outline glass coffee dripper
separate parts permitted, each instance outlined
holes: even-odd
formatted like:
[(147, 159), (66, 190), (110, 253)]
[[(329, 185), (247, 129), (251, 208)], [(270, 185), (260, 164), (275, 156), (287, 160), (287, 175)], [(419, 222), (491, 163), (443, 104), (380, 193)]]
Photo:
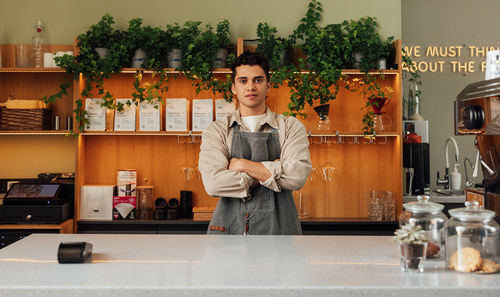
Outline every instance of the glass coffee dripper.
[(391, 117), (384, 112), (382, 112), (382, 108), (388, 104), (389, 102), (390, 104), (390, 99), (386, 98), (369, 98), (369, 102), (372, 103), (371, 107), (372, 107), (374, 114), (374, 129), (378, 132), (385, 131), (389, 130), (392, 124), (392, 120)]

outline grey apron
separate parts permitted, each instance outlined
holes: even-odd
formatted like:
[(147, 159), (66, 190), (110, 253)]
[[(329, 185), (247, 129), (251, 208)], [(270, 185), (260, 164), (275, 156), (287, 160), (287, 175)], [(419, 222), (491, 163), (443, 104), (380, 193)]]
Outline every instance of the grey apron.
[[(208, 234), (222, 234), (279, 235), (300, 235), (302, 232), (296, 208), (291, 191), (282, 189), (282, 192), (275, 192), (259, 184), (251, 189), (250, 198), (246, 201), (236, 198), (221, 197), (216, 207), (208, 229)], [(272, 132), (248, 132), (240, 131), (239, 124), (234, 125), (230, 158), (236, 158), (245, 159), (257, 162), (272, 161), (280, 158), (281, 151), (278, 132), (274, 127)]]

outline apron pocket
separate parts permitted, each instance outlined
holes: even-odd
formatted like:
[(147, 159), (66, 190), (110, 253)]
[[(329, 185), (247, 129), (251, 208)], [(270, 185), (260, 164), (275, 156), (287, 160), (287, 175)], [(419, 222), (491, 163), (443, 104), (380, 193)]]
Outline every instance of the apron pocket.
[(242, 201), (241, 206), (241, 213), (272, 213), (275, 211), (275, 207), (274, 192), (266, 187), (260, 185), (256, 187), (251, 191), (251, 198), (249, 201), (245, 202)]

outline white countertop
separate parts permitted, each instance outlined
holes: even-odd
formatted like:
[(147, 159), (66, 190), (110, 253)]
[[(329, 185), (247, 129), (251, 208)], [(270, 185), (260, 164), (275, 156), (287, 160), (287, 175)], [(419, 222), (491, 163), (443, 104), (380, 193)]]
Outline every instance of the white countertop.
[[(426, 270), (422, 275), (400, 272), (397, 244), (391, 241), (391, 237), (333, 236), (218, 236), (196, 235), (144, 235), (34, 234), (0, 250), (0, 297), (21, 296), (82, 296), (137, 297), (160, 296), (229, 296), (233, 297), (252, 296), (337, 296), (454, 296), (500, 296), (500, 274), (490, 275), (476, 275), (445, 270), (443, 262), (427, 262)], [(87, 241), (93, 244), (93, 262), (84, 264), (57, 264), (57, 247), (61, 241)]]
[[(430, 197), (430, 201), (438, 203), (465, 203), (466, 199), (466, 198), (465, 194), (458, 194), (444, 195), (432, 192), (428, 195)], [(413, 195), (409, 196), (403, 196), (403, 201), (404, 203), (408, 202), (417, 201), (417, 199), (418, 195)]]

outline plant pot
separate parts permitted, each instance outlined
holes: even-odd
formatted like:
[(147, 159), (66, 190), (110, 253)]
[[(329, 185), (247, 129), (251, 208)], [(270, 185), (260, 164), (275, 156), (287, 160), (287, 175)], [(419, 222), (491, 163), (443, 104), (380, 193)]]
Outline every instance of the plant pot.
[(353, 67), (354, 69), (358, 69), (360, 68), (361, 60), (363, 59), (364, 55), (363, 53), (359, 52), (353, 52), (352, 55)]
[(180, 69), (182, 66), (182, 54), (183, 54), (181, 49), (173, 49), (168, 52), (168, 66), (169, 68), (173, 68)]
[(378, 69), (381, 70), (386, 70), (387, 68), (387, 66), (386, 59), (384, 58), (377, 60)]
[(213, 65), (213, 68), (226, 68), (227, 55), (228, 55), (227, 49), (223, 48), (221, 48), (217, 51)]
[(424, 271), (424, 263), (426, 256), (427, 242), (421, 243), (422, 244), (414, 243), (408, 243), (400, 242), (400, 266), (402, 272), (409, 272), (420, 273)]
[(104, 48), (98, 47), (99, 48), (95, 48), (95, 50), (98, 55), (101, 59), (103, 59), (109, 54), (109, 50), (108, 48)]
[(133, 68), (138, 68), (143, 67), (143, 65), (145, 61), (146, 56), (146, 52), (141, 49), (137, 49), (135, 52), (133, 59), (132, 57), (131, 66)]

